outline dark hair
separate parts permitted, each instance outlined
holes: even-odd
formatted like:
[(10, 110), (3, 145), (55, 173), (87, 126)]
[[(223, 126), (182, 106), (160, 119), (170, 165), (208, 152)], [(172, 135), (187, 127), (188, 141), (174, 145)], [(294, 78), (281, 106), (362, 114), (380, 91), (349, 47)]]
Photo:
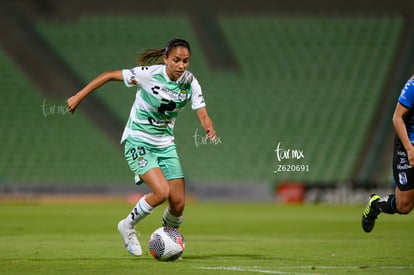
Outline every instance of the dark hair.
[(189, 44), (186, 40), (178, 38), (173, 38), (175, 39), (170, 40), (164, 48), (161, 48), (147, 49), (137, 58), (137, 62), (139, 66), (158, 64), (162, 64), (161, 57), (164, 55), (168, 56), (172, 49), (180, 46), (183, 47), (187, 48), (190, 52), (191, 53), (190, 45)]

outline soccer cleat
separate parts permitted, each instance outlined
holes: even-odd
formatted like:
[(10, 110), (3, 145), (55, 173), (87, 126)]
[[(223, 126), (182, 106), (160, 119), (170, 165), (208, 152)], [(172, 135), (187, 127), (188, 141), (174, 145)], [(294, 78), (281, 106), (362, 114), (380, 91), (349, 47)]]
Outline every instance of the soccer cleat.
[(121, 220), (118, 224), (118, 229), (122, 237), (124, 244), (125, 247), (129, 253), (135, 256), (141, 256), (142, 254), (142, 249), (136, 235), (136, 230), (125, 225), (125, 220)]
[(375, 224), (375, 221), (380, 213), (380, 212), (375, 210), (372, 206), (372, 202), (379, 200), (381, 197), (375, 194), (372, 194), (368, 203), (366, 207), (363, 212), (362, 219), (362, 227), (364, 231), (368, 233), (371, 232)]

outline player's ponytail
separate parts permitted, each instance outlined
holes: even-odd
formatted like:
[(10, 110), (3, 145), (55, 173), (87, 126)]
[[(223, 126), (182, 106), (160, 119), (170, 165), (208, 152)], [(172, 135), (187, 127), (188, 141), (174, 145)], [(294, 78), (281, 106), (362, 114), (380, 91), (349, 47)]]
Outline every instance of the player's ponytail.
[(176, 38), (171, 40), (170, 40), (167, 44), (165, 48), (161, 48), (149, 49), (145, 50), (137, 59), (137, 62), (139, 66), (147, 66), (157, 64), (162, 64), (162, 56), (164, 55), (168, 56), (172, 49), (181, 46), (186, 48), (191, 52), (190, 46), (188, 42), (187, 41), (183, 39)]
[(164, 54), (164, 48), (157, 48), (155, 49), (148, 49), (143, 52), (137, 59), (137, 62), (139, 66), (147, 66), (157, 64), (162, 64), (162, 60), (161, 58)]

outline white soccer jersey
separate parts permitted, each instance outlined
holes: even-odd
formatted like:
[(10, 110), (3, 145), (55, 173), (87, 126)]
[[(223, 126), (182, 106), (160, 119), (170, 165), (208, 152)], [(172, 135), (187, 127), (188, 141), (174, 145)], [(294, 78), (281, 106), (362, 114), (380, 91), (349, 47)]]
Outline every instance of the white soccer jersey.
[(201, 88), (196, 78), (189, 71), (185, 71), (177, 81), (171, 81), (167, 75), (165, 65), (154, 65), (152, 66), (145, 66), (122, 70), (123, 78), (124, 82), (127, 87), (138, 86), (139, 88), (136, 94), (136, 98), (131, 110), (130, 115), (122, 136), (121, 143), (123, 143), (129, 136), (159, 147), (165, 147), (174, 144), (174, 139), (173, 132), (175, 121), (179, 112), (183, 110), (187, 102), (191, 100), (191, 105), (193, 110), (199, 109), (205, 107), (205, 104)]

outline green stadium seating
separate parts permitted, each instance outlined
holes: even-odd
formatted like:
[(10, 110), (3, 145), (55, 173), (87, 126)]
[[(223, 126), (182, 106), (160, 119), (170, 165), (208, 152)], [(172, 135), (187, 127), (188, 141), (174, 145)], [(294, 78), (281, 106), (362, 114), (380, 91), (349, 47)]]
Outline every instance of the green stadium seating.
[[(189, 21), (182, 17), (167, 16), (121, 17), (84, 17), (74, 23), (43, 22), (37, 25), (37, 29), (69, 66), (80, 75), (85, 82), (105, 70), (133, 67), (135, 58), (144, 48), (158, 47), (174, 36), (182, 36), (192, 43), (193, 57), (190, 69), (198, 78), (203, 88), (209, 110), (222, 144), (195, 146), (194, 135), (196, 129), (202, 130), (189, 107), (183, 111), (176, 125), (176, 142), (188, 180), (207, 184), (267, 182), (271, 183), (289, 180), (298, 180), (310, 183), (329, 183), (349, 181), (361, 152), (382, 93), (383, 86), (396, 51), (403, 24), (400, 17), (362, 16), (272, 16), (223, 15), (217, 19), (219, 26), (240, 67), (238, 71), (214, 71), (208, 68), (206, 60)], [(122, 84), (112, 84), (100, 89), (97, 95), (122, 119), (126, 121), (136, 91), (124, 88)], [(303, 150), (304, 159), (277, 161), (275, 150), (279, 142), (287, 149)], [(274, 172), (278, 164), (301, 164), (310, 166), (308, 172)]]
[[(266, 106), (270, 99), (273, 103), (273, 110), (264, 107), (280, 134), (261, 136), (254, 151), (261, 151), (262, 146), (286, 136), (285, 146), (302, 148), (306, 157), (302, 160), (310, 165), (310, 173), (283, 173), (275, 176), (276, 180), (303, 180), (309, 182), (338, 182), (350, 180), (360, 153), (382, 93), (382, 88), (396, 50), (399, 36), (402, 28), (402, 20), (397, 17), (292, 17), (265, 16), (260, 17), (233, 16), (221, 18), (221, 25), (225, 34), (242, 67), (242, 72), (249, 81), (254, 81), (257, 91), (255, 100)], [(264, 112), (254, 112), (255, 116), (265, 116)], [(264, 123), (262, 127), (272, 126)], [(301, 161), (292, 161), (298, 165)], [(277, 116), (281, 113), (288, 115)]]
[(4, 52), (0, 50), (0, 70), (2, 77), (2, 91), (0, 95), (0, 105), (2, 112), (0, 120), (2, 147), (0, 161), (0, 186), (20, 185), (28, 188), (36, 186), (64, 186), (69, 189), (75, 187), (82, 186), (86, 183), (93, 186), (121, 183), (133, 180), (133, 176), (123, 158), (122, 148), (118, 148), (85, 117), (81, 111), (72, 116), (65, 111), (66, 106), (65, 99), (41, 95), (40, 91), (32, 84)]

